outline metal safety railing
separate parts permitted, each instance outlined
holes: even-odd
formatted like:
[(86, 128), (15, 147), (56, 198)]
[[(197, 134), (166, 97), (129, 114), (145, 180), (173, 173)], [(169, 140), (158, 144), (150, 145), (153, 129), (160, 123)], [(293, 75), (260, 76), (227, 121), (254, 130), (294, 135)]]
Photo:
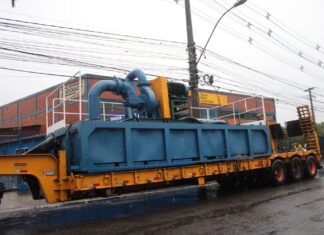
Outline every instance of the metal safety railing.
[[(87, 104), (89, 100), (68, 99), (58, 98), (54, 98), (52, 101), (53, 105), (52, 106), (53, 108), (51, 114), (52, 112), (52, 119), (55, 123), (57, 116), (62, 116), (66, 121), (67, 116), (72, 115), (70, 116), (75, 116), (79, 117), (79, 120), (83, 120), (88, 118), (88, 112), (81, 111), (86, 108), (81, 108), (80, 111), (69, 111), (69, 107), (68, 106), (76, 103)], [(121, 112), (125, 112), (125, 108), (122, 102), (113, 102), (101, 101), (100, 104), (102, 112), (101, 114), (102, 120), (106, 121), (110, 120), (118, 120), (122, 119), (119, 117), (124, 117), (125, 115), (126, 114), (121, 114)], [(62, 103), (64, 99), (65, 103), (65, 107), (62, 107)], [(83, 105), (81, 107), (85, 106), (86, 107), (87, 106)]]
[(204, 107), (190, 107), (191, 115), (193, 115), (193, 113), (200, 118), (218, 120), (225, 120), (234, 125), (241, 124), (241, 125), (248, 124), (256, 124), (258, 125), (266, 123), (266, 115), (264, 97), (262, 96), (254, 96), (239, 100), (223, 105), (215, 107), (208, 108)]
[[(88, 100), (83, 97), (86, 97), (85, 92), (85, 86), (81, 78), (81, 73), (79, 72), (52, 91), (46, 98), (46, 130), (47, 134), (51, 133), (72, 123), (77, 121), (84, 120), (88, 119), (88, 111), (87, 113)], [(124, 119), (126, 111), (124, 105), (120, 102), (111, 102), (103, 101), (99, 104), (101, 105), (101, 119), (105, 121), (119, 121)], [(78, 78), (77, 80), (74, 78)]]

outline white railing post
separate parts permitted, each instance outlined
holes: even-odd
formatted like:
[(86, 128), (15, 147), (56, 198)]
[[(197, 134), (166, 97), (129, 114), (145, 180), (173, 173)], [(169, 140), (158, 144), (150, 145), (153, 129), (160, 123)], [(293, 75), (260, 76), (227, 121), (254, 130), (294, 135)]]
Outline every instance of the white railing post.
[(245, 100), (245, 112), (247, 112), (247, 100)]
[(263, 114), (263, 118), (266, 123), (267, 118), (266, 117), (266, 112), (265, 108), (264, 97), (262, 96), (261, 95), (262, 101)]
[(105, 106), (105, 102), (102, 103), (103, 107), (103, 120), (106, 121), (106, 117)]
[(52, 104), (52, 126), (55, 122), (55, 100), (53, 97)]
[(46, 114), (45, 112), (46, 120), (46, 133), (47, 131), (49, 126), (48, 121), (48, 109), (49, 111), (48, 106), (48, 98), (47, 96), (45, 101), (46, 103)]
[(65, 91), (66, 93), (65, 88), (65, 83), (63, 83), (63, 118), (65, 125), (66, 123), (66, 119), (65, 115), (66, 111), (66, 104), (65, 101), (66, 103)]
[(236, 125), (236, 120), (235, 109), (235, 105), (233, 102), (232, 107), (233, 111), (234, 125)]

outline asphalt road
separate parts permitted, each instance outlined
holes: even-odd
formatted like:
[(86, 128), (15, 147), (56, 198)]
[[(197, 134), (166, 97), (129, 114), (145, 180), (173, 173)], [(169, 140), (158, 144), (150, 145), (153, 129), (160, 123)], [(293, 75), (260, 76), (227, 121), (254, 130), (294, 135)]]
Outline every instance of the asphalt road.
[(324, 173), (323, 169), (315, 179), (286, 185), (279, 187), (268, 187), (248, 189), (241, 189), (236, 191), (226, 192), (219, 190), (218, 185), (213, 183), (203, 187), (182, 187), (139, 194), (135, 194), (95, 201), (83, 201), (76, 203), (71, 203), (48, 207), (40, 207), (26, 210), (2, 213), (0, 217), (0, 234), (126, 234), (250, 234), (324, 234)]

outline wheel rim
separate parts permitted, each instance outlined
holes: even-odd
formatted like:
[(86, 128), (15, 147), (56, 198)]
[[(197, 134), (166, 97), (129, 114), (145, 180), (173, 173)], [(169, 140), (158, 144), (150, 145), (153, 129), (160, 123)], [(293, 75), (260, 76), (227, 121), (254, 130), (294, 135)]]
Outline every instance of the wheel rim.
[(316, 166), (314, 162), (315, 161), (312, 161), (309, 163), (308, 170), (311, 175), (315, 175), (316, 171)]
[(295, 178), (300, 178), (302, 174), (302, 170), (300, 165), (298, 163), (294, 163), (292, 166), (292, 173)]
[(277, 182), (282, 182), (284, 179), (284, 171), (282, 167), (280, 166), (278, 166), (275, 171), (274, 174), (275, 172), (275, 177)]

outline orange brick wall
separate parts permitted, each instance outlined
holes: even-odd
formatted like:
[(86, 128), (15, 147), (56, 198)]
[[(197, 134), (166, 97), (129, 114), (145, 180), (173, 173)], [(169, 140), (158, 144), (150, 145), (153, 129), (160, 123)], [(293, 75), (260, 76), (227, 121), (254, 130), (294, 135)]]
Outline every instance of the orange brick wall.
[[(0, 128), (9, 127), (15, 127), (20, 124), (17, 120), (17, 114), (22, 117), (20, 121), (23, 126), (35, 125), (40, 125), (40, 133), (46, 133), (46, 117), (45, 113), (46, 105), (46, 97), (57, 87), (53, 87), (52, 89), (46, 91), (40, 92), (24, 99), (0, 107)], [(272, 99), (265, 99), (266, 112), (275, 114), (275, 108), (274, 103)], [(246, 96), (240, 95), (230, 94), (226, 94), (228, 98), (228, 103), (234, 102), (240, 100), (246, 98)], [(112, 100), (121, 100), (121, 97), (115, 95), (110, 92), (104, 92), (101, 98)], [(261, 98), (257, 102), (255, 99), (247, 101), (247, 108), (249, 109), (254, 108), (261, 105)], [(79, 104), (75, 103), (65, 107), (67, 112), (79, 112)], [(68, 123), (72, 123), (79, 120), (79, 116), (70, 116), (66, 119)], [(95, 79), (90, 79), (92, 80), (88, 80), (88, 90), (99, 80)], [(241, 103), (234, 108), (238, 109), (245, 109), (245, 103)], [(85, 102), (82, 107), (84, 113), (87, 112)], [(49, 115), (48, 118), (49, 123), (52, 123), (52, 115)], [(59, 91), (56, 91), (54, 96), (58, 97)], [(213, 107), (215, 106), (209, 105), (203, 105), (206, 107)], [(208, 92), (213, 93), (212, 91), (203, 90), (203, 92)], [(49, 102), (51, 107), (52, 103), (50, 98)], [(219, 94), (225, 95), (225, 93), (221, 93)]]

